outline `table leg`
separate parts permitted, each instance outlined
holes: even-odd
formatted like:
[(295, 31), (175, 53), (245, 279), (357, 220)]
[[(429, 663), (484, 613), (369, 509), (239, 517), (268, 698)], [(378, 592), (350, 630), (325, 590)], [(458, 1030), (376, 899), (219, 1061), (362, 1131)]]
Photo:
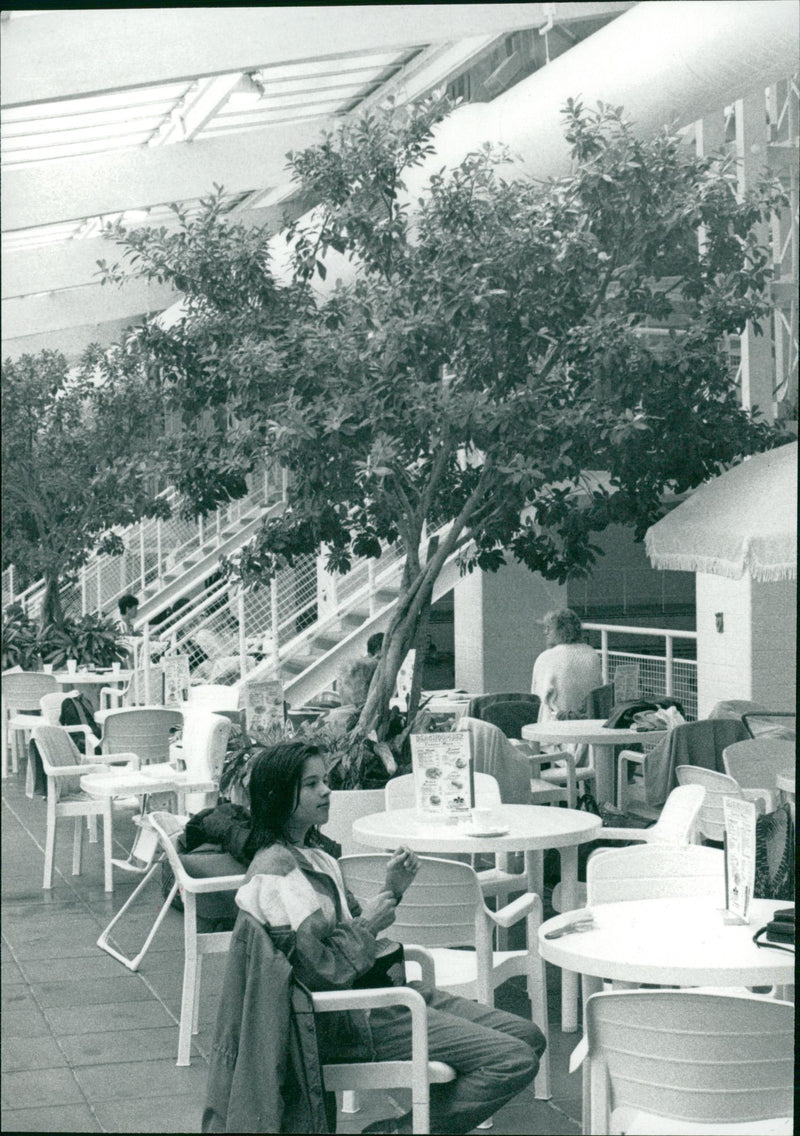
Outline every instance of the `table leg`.
[[(591, 1089), (589, 1073), (589, 1062), (585, 1059), (582, 1068), (582, 1130), (583, 1136), (592, 1136), (589, 1129), (590, 1117), (590, 1093)], [(594, 976), (582, 975), (582, 998), (584, 1031), (586, 1019), (586, 1003), (591, 995), (602, 991), (602, 979)]]
[(614, 746), (594, 745), (592, 749), (595, 772), (595, 794), (598, 804), (602, 806), (606, 802), (614, 804), (615, 800), (614, 783)]
[(528, 890), (542, 897), (544, 885), (543, 872), (543, 852), (540, 850), (529, 850), (525, 852), (525, 868), (527, 879)]
[[(578, 906), (578, 846), (560, 848), (562, 910), (572, 910)], [(562, 1019), (562, 1032), (568, 1033), (578, 1031), (578, 1018), (577, 1009), (579, 992), (578, 987), (578, 975), (574, 972), (562, 969), (561, 1011)]]

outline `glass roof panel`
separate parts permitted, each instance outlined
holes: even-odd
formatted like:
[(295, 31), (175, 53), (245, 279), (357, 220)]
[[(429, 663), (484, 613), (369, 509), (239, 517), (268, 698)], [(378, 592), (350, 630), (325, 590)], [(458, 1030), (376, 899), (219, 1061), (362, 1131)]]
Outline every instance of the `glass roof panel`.
[(159, 120), (169, 113), (174, 105), (174, 101), (161, 101), (161, 102), (133, 107), (110, 108), (103, 111), (89, 111), (72, 115), (66, 115), (55, 118), (50, 117), (16, 121), (3, 114), (3, 133), (7, 136), (18, 136), (40, 132), (106, 125), (114, 125), (125, 122), (132, 117), (153, 116)]
[(42, 161), (98, 153), (143, 145), (151, 134), (146, 133), (139, 135), (132, 135), (124, 139), (107, 137), (99, 141), (58, 145), (7, 153), (3, 150), (3, 165), (18, 167)]
[(172, 104), (185, 95), (192, 85), (192, 81), (183, 81), (179, 83), (164, 84), (119, 91), (112, 91), (99, 95), (82, 97), (3, 109), (3, 123), (29, 121), (42, 118), (54, 118), (119, 108), (134, 109), (140, 106), (162, 102)]
[(265, 83), (281, 78), (303, 78), (327, 74), (346, 75), (348, 68), (361, 69), (368, 67), (379, 69), (398, 63), (402, 63), (415, 54), (418, 49), (410, 50), (406, 49), (401, 51), (355, 54), (312, 59), (289, 64), (280, 64), (259, 69), (257, 73), (260, 80)]

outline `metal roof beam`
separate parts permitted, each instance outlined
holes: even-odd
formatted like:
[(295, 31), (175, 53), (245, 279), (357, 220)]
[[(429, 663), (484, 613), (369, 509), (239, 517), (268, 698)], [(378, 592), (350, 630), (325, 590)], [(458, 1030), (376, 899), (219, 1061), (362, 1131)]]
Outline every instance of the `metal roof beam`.
[(319, 118), (210, 139), (196, 140), (190, 144), (136, 149), (43, 163), (19, 169), (9, 169), (3, 172), (2, 232), (191, 199), (210, 193), (214, 181), (233, 194), (287, 183), (286, 151), (300, 150), (318, 141), (323, 130), (331, 125), (328, 118)]
[[(346, 56), (378, 49), (409, 48), (466, 37), (497, 34), (546, 23), (552, 5), (541, 3), (414, 4), (271, 7), (182, 7), (48, 10), (30, 18), (4, 21), (1, 36), (2, 62), (1, 105), (15, 106), (183, 79), (257, 69), (307, 59)], [(614, 14), (632, 6), (626, 2), (557, 3), (555, 19), (560, 23)]]

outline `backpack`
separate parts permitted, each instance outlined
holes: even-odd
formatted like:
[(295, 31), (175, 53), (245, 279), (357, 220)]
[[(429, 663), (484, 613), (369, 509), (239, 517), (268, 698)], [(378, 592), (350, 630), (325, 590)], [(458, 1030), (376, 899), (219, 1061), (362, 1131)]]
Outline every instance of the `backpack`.
[[(101, 736), (101, 731), (95, 720), (92, 705), (84, 695), (76, 693), (65, 698), (62, 703), (59, 721), (62, 726), (69, 726), (82, 725), (87, 726), (98, 740)], [(83, 755), (86, 751), (86, 736), (81, 732), (72, 735), (75, 745)]]

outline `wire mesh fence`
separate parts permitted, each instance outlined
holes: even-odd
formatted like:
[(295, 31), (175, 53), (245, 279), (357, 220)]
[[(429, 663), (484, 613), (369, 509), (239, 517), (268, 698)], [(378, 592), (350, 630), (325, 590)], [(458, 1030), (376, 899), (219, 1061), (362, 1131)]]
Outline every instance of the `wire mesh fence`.
[(685, 717), (694, 721), (697, 717), (697, 664), (695, 660), (675, 658), (671, 659), (671, 682), (667, 684), (667, 657), (608, 651), (608, 680), (613, 683), (615, 670), (621, 665), (639, 664), (639, 696), (645, 699), (670, 695), (679, 701), (683, 707)]

